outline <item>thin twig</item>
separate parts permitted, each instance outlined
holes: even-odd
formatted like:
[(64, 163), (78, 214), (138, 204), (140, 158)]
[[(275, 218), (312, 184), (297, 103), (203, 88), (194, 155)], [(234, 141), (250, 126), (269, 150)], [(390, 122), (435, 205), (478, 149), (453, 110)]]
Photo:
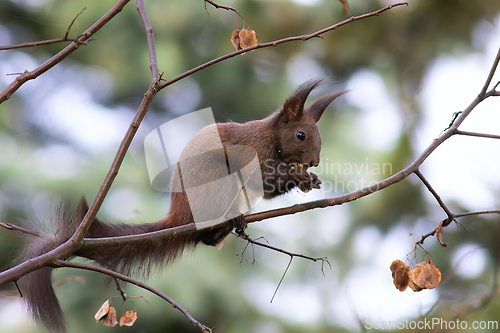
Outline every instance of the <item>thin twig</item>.
[(69, 38), (65, 37), (46, 40), (42, 41), (22, 43), (20, 44), (5, 46), (0, 46), (0, 51), (16, 49), (23, 48), (34, 47), (52, 44), (63, 42), (73, 42), (85, 45), (90, 41), (96, 40), (96, 38), (92, 38), (87, 40), (82, 40), (80, 34), (80, 36)]
[(477, 215), (496, 214), (500, 214), (500, 209), (496, 210), (490, 210), (476, 211), (463, 213), (457, 214), (454, 215), (455, 218), (459, 218), (469, 216)]
[(438, 194), (433, 188), (426, 178), (424, 176), (420, 171), (419, 169), (418, 169), (414, 171), (415, 175), (419, 178), (426, 187), (428, 190), (434, 197), (438, 203), (448, 216), (448, 220), (452, 220), (454, 216), (454, 215), (445, 204)]
[(158, 69), (154, 38), (154, 33), (145, 10), (144, 4), (143, 0), (137, 0), (137, 9), (146, 32), (148, 48), (150, 67), (152, 74), (152, 82), (156, 81), (160, 79), (159, 69)]
[(247, 242), (241, 254), (240, 264), (242, 264), (244, 260), (244, 254), (248, 248), (249, 245), (253, 246), (252, 247), (252, 253), (253, 257), (252, 266), (256, 261), (255, 250), (253, 244), (249, 242)]
[[(494, 61), (487, 78), (485, 83), (479, 95), (480, 96), (484, 96), (490, 85), (493, 77), (500, 61), (500, 46)], [(493, 91), (495, 91), (498, 84), (494, 86)]]
[(235, 12), (235, 13), (239, 15), (242, 19), (243, 17), (235, 8), (228, 6), (218, 4), (211, 0), (204, 0), (205, 4), (205, 10), (206, 8), (206, 3), (208, 3), (215, 7), (217, 9), (223, 9)]
[[(496, 214), (500, 214), (500, 209), (496, 210), (488, 210), (478, 211), (468, 212), (457, 214), (453, 214), (453, 219), (470, 216), (479, 215)], [(436, 233), (436, 229), (434, 229), (434, 230), (426, 234), (422, 235), (420, 240), (415, 243), (421, 246), (427, 238), (435, 235)], [(451, 223), (447, 224), (443, 223), (443, 227), (445, 227)], [(449, 222), (449, 219), (444, 220)]]
[(22, 292), (19, 286), (17, 281), (14, 281), (14, 283), (19, 294), (19, 297), (22, 297), (20, 298), (24, 297)]
[(36, 230), (32, 230), (26, 229), (10, 223), (6, 223), (0, 222), (0, 227), (7, 228), (5, 229), (20, 231), (24, 233), (30, 234), (34, 236), (42, 237), (43, 235), (44, 234)]
[(456, 129), (455, 134), (468, 136), (479, 137), (495, 139), (500, 139), (500, 135), (489, 134), (483, 133), (470, 132), (466, 131), (457, 130)]
[[(270, 249), (287, 255), (291, 258), (282, 276), (272, 297), (270, 302), (272, 303), (284, 279), (294, 257), (298, 257), (313, 261), (313, 262), (322, 261), (321, 270), (325, 277), (324, 268), (325, 261), (329, 266), (331, 270), (331, 265), (327, 257), (313, 257), (288, 251), (263, 243), (256, 241), (249, 237), (249, 235), (243, 232), (235, 234), (239, 237), (247, 241), (248, 242), (247, 246), (249, 244), (256, 245)], [(243, 252), (242, 255), (243, 258)]]
[(287, 273), (289, 268), (290, 268), (292, 261), (294, 257), (292, 256), (290, 256), (290, 259), (286, 268), (276, 288), (270, 301), (270, 303), (272, 303), (283, 281)]
[[(486, 92), (491, 82), (492, 78), (496, 71), (500, 60), (500, 47), (499, 47), (486, 81), (479, 94), (476, 98), (472, 104), (477, 103), (476, 105), (481, 102), (485, 99), (491, 96), (498, 96), (495, 94), (497, 85), (495, 85), (493, 89), (488, 92)], [(473, 109), (469, 107), (465, 110), (462, 113), (454, 123), (450, 129), (452, 133), (458, 129), (458, 128)]]
[(313, 262), (322, 261), (323, 263), (326, 262), (330, 267), (331, 269), (331, 265), (329, 262), (327, 257), (313, 257), (301, 254), (290, 252), (286, 250), (281, 249), (265, 243), (262, 243), (252, 239), (248, 234), (244, 233), (239, 233), (241, 234), (235, 234), (239, 237), (247, 241), (252, 244), (267, 248), (293, 257), (298, 257), (313, 261)]
[(415, 247), (418, 246), (420, 246), (421, 247), (426, 239), (429, 237), (434, 236), (436, 233), (436, 229), (434, 229), (434, 230), (426, 234), (422, 235), (420, 240), (416, 242), (415, 243)]
[(127, 301), (127, 296), (125, 292), (122, 287), (121, 288), (120, 282), (118, 278), (114, 277), (113, 279), (114, 279), (118, 292), (119, 290), (120, 295), (125, 303), (126, 299)]
[(29, 42), (20, 44), (5, 46), (0, 46), (0, 51), (31, 47), (35, 47), (45, 45), (57, 43), (70, 41), (79, 43), (87, 45), (88, 41), (94, 40), (95, 39), (80, 40), (81, 35), (77, 37), (73, 38), (68, 37), (70, 31), (73, 25), (76, 20), (83, 12), (86, 8), (85, 6), (81, 12), (77, 14), (68, 27), (64, 37), (60, 38), (34, 42)]
[(71, 29), (73, 25), (76, 21), (79, 16), (86, 10), (86, 7), (85, 7), (79, 12), (81, 13), (78, 13), (72, 21), (67, 29), (66, 34), (65, 34), (64, 38), (67, 38)]
[(183, 313), (186, 318), (198, 328), (203, 332), (211, 332), (211, 329), (207, 327), (198, 321), (183, 307), (170, 297), (164, 293), (154, 288), (139, 281), (129, 277), (123, 274), (116, 272), (106, 268), (100, 267), (84, 264), (65, 261), (57, 259), (53, 261), (53, 266), (57, 268), (66, 267), (79, 269), (92, 271), (100, 273), (126, 282), (132, 284), (149, 291), (170, 303), (173, 307)]

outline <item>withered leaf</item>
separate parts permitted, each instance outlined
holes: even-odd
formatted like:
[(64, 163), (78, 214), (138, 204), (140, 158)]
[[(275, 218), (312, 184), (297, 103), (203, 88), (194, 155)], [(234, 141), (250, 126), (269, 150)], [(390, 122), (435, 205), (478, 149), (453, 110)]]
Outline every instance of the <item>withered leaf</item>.
[(403, 291), (408, 287), (409, 279), (409, 269), (407, 265), (399, 260), (394, 260), (391, 264), (390, 269), (392, 273), (393, 281), (394, 284), (398, 290)]
[(110, 305), (109, 299), (107, 300), (106, 300), (95, 315), (94, 319), (98, 322), (102, 319), (107, 315), (109, 311)]
[(105, 317), (103, 321), (104, 325), (108, 326), (109, 327), (113, 327), (117, 325), (118, 323), (117, 318), (116, 320), (117, 314), (116, 309), (112, 306), (110, 306), (108, 315)]
[(241, 49), (240, 45), (240, 41), (239, 37), (240, 29), (237, 29), (233, 31), (231, 37), (231, 42), (233, 46), (234, 46), (236, 50), (240, 50)]
[(420, 291), (424, 289), (432, 289), (438, 286), (441, 280), (441, 273), (439, 269), (435, 267), (434, 263), (431, 261), (425, 261), (418, 264), (414, 267), (410, 269), (409, 274), (409, 278), (410, 280), (408, 286), (414, 291)]
[(137, 313), (134, 311), (127, 311), (121, 316), (120, 321), (120, 326), (132, 326), (136, 320), (137, 318)]
[(244, 28), (239, 31), (239, 44), (242, 49), (245, 48), (256, 45), (258, 42), (258, 40), (255, 32), (256, 31)]
[(446, 220), (444, 220), (439, 223), (439, 224), (435, 229), (435, 231), (436, 237), (441, 246), (446, 247), (448, 247), (448, 244), (444, 243), (443, 242), (443, 222)]

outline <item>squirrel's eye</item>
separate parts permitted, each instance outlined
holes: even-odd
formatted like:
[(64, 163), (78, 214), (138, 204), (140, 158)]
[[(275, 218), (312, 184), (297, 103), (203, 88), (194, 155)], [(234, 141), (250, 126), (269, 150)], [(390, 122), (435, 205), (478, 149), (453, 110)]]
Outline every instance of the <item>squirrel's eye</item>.
[(297, 132), (296, 136), (300, 141), (304, 141), (306, 137), (305, 133), (301, 131)]

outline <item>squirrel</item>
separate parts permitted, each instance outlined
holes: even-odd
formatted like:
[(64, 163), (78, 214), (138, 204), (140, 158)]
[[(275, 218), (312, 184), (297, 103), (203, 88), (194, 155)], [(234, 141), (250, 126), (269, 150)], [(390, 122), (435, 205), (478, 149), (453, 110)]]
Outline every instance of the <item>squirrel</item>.
[[(157, 222), (134, 225), (124, 224), (107, 224), (95, 217), (85, 238), (113, 237), (151, 232), (195, 222), (191, 208), (199, 206), (209, 208), (216, 205), (203, 203), (208, 197), (219, 198), (227, 192), (219, 186), (208, 187), (208, 192), (188, 200), (185, 190), (187, 175), (197, 174), (197, 178), (205, 184), (211, 184), (221, 176), (214, 166), (230, 169), (226, 150), (233, 146), (251, 147), (257, 156), (262, 180), (262, 198), (272, 199), (298, 187), (304, 192), (320, 188), (321, 182), (317, 175), (306, 170), (319, 164), (321, 144), (321, 138), (317, 124), (328, 105), (345, 91), (324, 95), (305, 109), (304, 105), (310, 92), (321, 84), (322, 80), (311, 80), (302, 84), (285, 101), (282, 107), (264, 119), (241, 123), (232, 122), (209, 125), (198, 132), (188, 143), (181, 154), (180, 160), (204, 150), (203, 167), (196, 167), (201, 159), (195, 159), (187, 166), (194, 166), (195, 171), (185, 168), (178, 169), (179, 162), (170, 183), (181, 190), (171, 192), (171, 207), (166, 217)], [(152, 267), (166, 265), (179, 258), (186, 249), (193, 248), (201, 242), (207, 245), (219, 246), (233, 230), (241, 231), (247, 228), (243, 215), (237, 212), (225, 220), (230, 220), (233, 227), (223, 227), (205, 228), (189, 234), (177, 235), (167, 239), (142, 240), (131, 244), (116, 246), (107, 246), (101, 249), (80, 249), (65, 260), (78, 256), (92, 260), (102, 266), (125, 274), (140, 273), (147, 275)], [(33, 318), (52, 332), (66, 332), (65, 318), (52, 286), (52, 267), (43, 267), (22, 278), (20, 282), (24, 299)], [(83, 197), (75, 208), (66, 203), (60, 206), (53, 222), (57, 230), (54, 235), (44, 234), (40, 237), (29, 236), (19, 259), (24, 261), (48, 252), (68, 240), (81, 222), (89, 207)], [(223, 148), (222, 152), (204, 149), (213, 139), (209, 132), (218, 133)], [(252, 158), (251, 154), (237, 153), (232, 162), (241, 168)], [(213, 214), (221, 214), (216, 208)]]

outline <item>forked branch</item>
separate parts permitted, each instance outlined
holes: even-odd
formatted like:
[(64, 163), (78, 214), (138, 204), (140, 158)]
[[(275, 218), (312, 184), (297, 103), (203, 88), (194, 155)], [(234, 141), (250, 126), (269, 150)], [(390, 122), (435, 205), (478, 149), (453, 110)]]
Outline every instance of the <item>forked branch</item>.
[(62, 42), (66, 42), (70, 41), (78, 43), (87, 45), (87, 42), (93, 40), (91, 39), (85, 40), (81, 39), (82, 35), (73, 38), (69, 37), (69, 33), (72, 27), (77, 19), (83, 12), (87, 8), (84, 8), (81, 12), (77, 14), (68, 27), (64, 37), (47, 40), (34, 42), (30, 42), (13, 45), (4, 46), (0, 46), (0, 51), (16, 49), (23, 48), (34, 47), (52, 44)]
[(0, 96), (0, 104), (8, 99), (26, 82), (30, 80), (35, 79), (53, 67), (71, 54), (87, 41), (106, 24), (120, 12), (130, 0), (121, 0), (114, 6), (103, 16), (74, 41), (54, 56), (32, 71), (25, 71), (14, 80)]
[(137, 10), (139, 14), (145, 30), (147, 38), (148, 50), (150, 64), (150, 68), (152, 73), (152, 80), (153, 82), (160, 79), (159, 69), (158, 69), (154, 38), (154, 34), (146, 12), (144, 6), (143, 0), (137, 0)]
[[(324, 276), (324, 267), (326, 262), (331, 269), (331, 265), (327, 257), (314, 257), (308, 256), (301, 254), (295, 253), (272, 246), (268, 244), (256, 241), (251, 238), (246, 233), (242, 232), (236, 235), (245, 240), (250, 244), (259, 246), (270, 249), (274, 251), (288, 255), (290, 259), (274, 292), (270, 301), (272, 303), (289, 269), (294, 258), (297, 257), (313, 261), (314, 262), (321, 261), (321, 270)], [(245, 251), (247, 248), (246, 246), (241, 255), (242, 259)]]

